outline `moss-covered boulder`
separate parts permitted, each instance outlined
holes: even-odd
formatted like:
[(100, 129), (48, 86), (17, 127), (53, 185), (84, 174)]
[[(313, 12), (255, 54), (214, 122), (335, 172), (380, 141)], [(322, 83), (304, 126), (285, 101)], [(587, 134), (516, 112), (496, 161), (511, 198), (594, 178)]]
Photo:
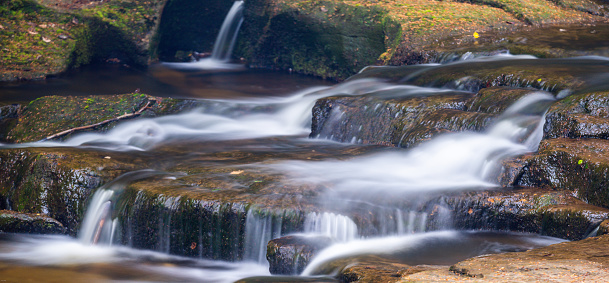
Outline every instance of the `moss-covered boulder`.
[[(371, 63), (399, 65), (441, 61), (443, 54), (466, 45), (475, 47), (481, 34), (486, 32), (490, 35), (500, 33), (495, 42), (516, 30), (520, 30), (525, 26), (540, 26), (550, 24), (587, 23), (605, 20), (606, 10), (603, 5), (592, 1), (566, 1), (560, 2), (539, 0), (527, 1), (435, 1), (419, 0), (406, 3), (399, 1), (385, 1), (377, 3), (356, 1), (293, 1), (289, 3), (278, 0), (246, 1), (246, 21), (243, 27), (238, 53), (253, 66), (277, 68), (337, 79), (343, 79), (355, 73), (362, 67)], [(486, 50), (496, 51), (505, 48), (496, 44)]]
[(239, 51), (252, 67), (274, 68), (336, 79), (345, 79), (367, 65), (375, 64), (380, 54), (384, 52), (399, 33), (398, 24), (389, 18), (385, 9), (378, 6), (368, 6), (353, 2), (343, 1), (293, 1), (289, 2), (277, 1), (255, 0), (246, 2), (245, 21), (242, 28)]
[(96, 62), (119, 63), (142, 66), (148, 64), (151, 57), (150, 50), (155, 48), (157, 42), (152, 39), (160, 18), (160, 12), (166, 0), (141, 1), (137, 0), (123, 1), (116, 0), (87, 2), (72, 0), (67, 1), (51, 0), (16, 0), (0, 2), (0, 16), (3, 20), (0, 26), (0, 42), (2, 47), (0, 54), (4, 60), (0, 64), (0, 81), (8, 81), (28, 79), (43, 79), (47, 76), (62, 72), (69, 68)]
[[(42, 97), (32, 101), (19, 112), (17, 122), (7, 125), (7, 132), (6, 141), (19, 143), (37, 141), (64, 131), (85, 126), (100, 124), (87, 130), (105, 131), (113, 127), (121, 120), (142, 117), (150, 117), (175, 113), (191, 108), (196, 105), (195, 101), (156, 97), (140, 93), (119, 95), (97, 96), (50, 96)], [(56, 138), (64, 138), (68, 135), (63, 135)]]
[(2, 201), (2, 209), (13, 210), (20, 213), (46, 214), (60, 222), (66, 228), (68, 233), (75, 234), (82, 220), (89, 198), (96, 189), (103, 184), (112, 180), (122, 173), (136, 169), (134, 165), (126, 165), (124, 160), (119, 157), (114, 159), (105, 153), (99, 152), (90, 152), (74, 149), (57, 149), (31, 148), (29, 149), (6, 149), (0, 150), (0, 176), (0, 197)]
[[(410, 147), (442, 133), (469, 131), (483, 131), (495, 117), (521, 97), (535, 91), (531, 89), (500, 87), (492, 87), (483, 89), (476, 94), (465, 92), (449, 91), (438, 89), (428, 89), (412, 87), (407, 87), (402, 90), (395, 90), (391, 88), (387, 94), (380, 91), (366, 96), (338, 96), (325, 98), (318, 100), (313, 109), (313, 118), (311, 136), (346, 142), (369, 144), (377, 144), (401, 147)], [(398, 95), (392, 95), (392, 91), (397, 91)]]
[(606, 91), (594, 92), (570, 96), (558, 102), (550, 108), (546, 117), (546, 123), (544, 126), (544, 134), (545, 138), (588, 138), (607, 139), (609, 136), (609, 92)]
[(574, 192), (579, 198), (591, 204), (604, 207), (609, 207), (609, 192), (607, 192), (607, 173), (608, 167), (607, 153), (609, 142), (605, 140), (595, 139), (568, 139), (561, 138), (542, 141), (538, 153), (524, 156), (505, 165), (507, 169), (500, 181), (505, 184), (524, 186), (536, 186), (570, 190)]
[(18, 213), (14, 211), (4, 210), (0, 210), (0, 231), (8, 233), (19, 233), (42, 234), (62, 234), (66, 232), (66, 230), (62, 224), (56, 220), (45, 215), (37, 214), (32, 214)]

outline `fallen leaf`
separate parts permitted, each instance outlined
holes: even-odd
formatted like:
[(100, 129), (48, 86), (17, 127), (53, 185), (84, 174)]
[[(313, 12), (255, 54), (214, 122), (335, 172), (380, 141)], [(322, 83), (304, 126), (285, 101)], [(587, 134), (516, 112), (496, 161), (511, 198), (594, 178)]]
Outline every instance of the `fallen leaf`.
[(241, 170), (237, 170), (239, 171), (233, 171), (229, 173), (232, 175), (236, 175), (241, 174), (245, 171)]

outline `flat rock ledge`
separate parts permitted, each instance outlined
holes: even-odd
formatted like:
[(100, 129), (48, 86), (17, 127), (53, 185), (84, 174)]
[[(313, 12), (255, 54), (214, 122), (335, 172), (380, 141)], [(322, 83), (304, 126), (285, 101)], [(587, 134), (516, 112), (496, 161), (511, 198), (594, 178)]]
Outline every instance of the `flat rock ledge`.
[(606, 282), (609, 275), (609, 236), (601, 236), (574, 242), (566, 242), (524, 252), (500, 254), (476, 257), (458, 263), (449, 267), (424, 271), (402, 277), (399, 282), (540, 282), (544, 281), (555, 282)]

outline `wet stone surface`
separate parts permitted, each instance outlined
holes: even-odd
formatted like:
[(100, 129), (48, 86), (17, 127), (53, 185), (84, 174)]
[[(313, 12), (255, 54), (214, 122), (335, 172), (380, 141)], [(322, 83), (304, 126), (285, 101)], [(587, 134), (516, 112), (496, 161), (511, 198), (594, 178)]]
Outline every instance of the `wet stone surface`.
[(269, 241), (267, 248), (266, 256), (270, 266), (269, 271), (273, 274), (296, 275), (301, 273), (315, 255), (321, 250), (331, 245), (333, 241), (328, 236), (305, 236), (291, 235)]
[(468, 282), (496, 282), (500, 281), (537, 282), (547, 280), (554, 280), (560, 282), (570, 282), (574, 281), (581, 282), (603, 282), (608, 275), (607, 268), (609, 257), (607, 251), (609, 240), (609, 236), (600, 236), (579, 241), (562, 243), (522, 252), (482, 256), (466, 260), (446, 268), (426, 271), (402, 277), (402, 282), (428, 282), (433, 281)]
[(43, 234), (62, 234), (66, 232), (65, 227), (58, 221), (45, 215), (37, 214), (18, 213), (14, 211), (4, 210), (0, 210), (0, 231), (7, 233), (20, 233)]

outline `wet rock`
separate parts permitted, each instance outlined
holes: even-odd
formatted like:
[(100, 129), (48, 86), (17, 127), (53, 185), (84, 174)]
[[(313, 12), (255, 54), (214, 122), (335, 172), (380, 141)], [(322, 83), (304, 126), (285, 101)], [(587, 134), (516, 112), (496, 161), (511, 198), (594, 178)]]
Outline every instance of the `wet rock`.
[(269, 269), (272, 275), (273, 274), (295, 275), (300, 274), (316, 254), (316, 253), (332, 244), (333, 240), (325, 236), (305, 236), (291, 235), (271, 240), (268, 244), (266, 257), (270, 265)]
[(549, 109), (544, 127), (544, 138), (556, 138), (560, 137), (569, 138), (596, 138), (607, 139), (609, 136), (609, 112), (607, 112), (609, 105), (609, 92), (594, 92), (582, 94), (573, 95), (559, 101)]
[(154, 97), (139, 93), (104, 96), (103, 95), (82, 97), (68, 96), (49, 96), (36, 99), (23, 108), (16, 123), (10, 126), (6, 139), (10, 142), (28, 142), (37, 141), (66, 130), (98, 123), (105, 121), (110, 121), (89, 130), (105, 131), (116, 125), (116, 121), (111, 120), (126, 114), (131, 114), (143, 109), (142, 114), (135, 117), (151, 117), (170, 114), (194, 107), (195, 103), (190, 100)]
[(314, 3), (305, 1), (288, 2), (260, 0), (246, 2), (245, 18), (247, 18), (242, 27), (240, 45), (237, 49), (240, 56), (245, 58), (250, 66), (286, 70), (328, 78), (343, 80), (368, 65), (375, 64), (381, 54), (387, 50), (392, 41), (399, 33), (399, 25), (387, 16), (387, 10), (375, 5), (366, 6), (343, 2), (323, 1)]
[(111, 180), (127, 170), (133, 170), (133, 166), (125, 166), (121, 163), (120, 158), (104, 159), (105, 153), (93, 153), (72, 149), (57, 149), (31, 148), (29, 149), (6, 149), (0, 150), (0, 177), (0, 197), (3, 209), (8, 209), (23, 213), (46, 214), (60, 222), (67, 229), (67, 233), (74, 235), (82, 218), (89, 198), (95, 189), (102, 184)]
[(407, 147), (428, 139), (440, 133), (471, 130), (478, 131), (484, 128), (489, 122), (492, 116), (484, 113), (465, 112), (466, 103), (474, 95), (467, 93), (457, 93), (445, 94), (441, 93), (430, 96), (410, 96), (387, 98), (382, 96), (346, 97), (331, 97), (318, 100), (313, 110), (313, 119), (311, 137), (324, 138), (345, 142), (386, 145)]
[(609, 147), (609, 141), (597, 139), (569, 139), (560, 138), (556, 139), (542, 140), (538, 153), (523, 156), (505, 164), (507, 168), (499, 180), (501, 184), (520, 186), (533, 186), (572, 191), (577, 197), (591, 204), (603, 207), (608, 207), (609, 197), (607, 190), (607, 170), (609, 170), (609, 160), (607, 159)]
[(414, 273), (437, 268), (438, 267), (424, 265), (412, 266), (402, 263), (396, 260), (370, 255), (366, 256), (361, 256), (335, 260), (319, 270), (319, 274), (330, 274), (337, 273), (340, 282), (399, 282), (403, 276)]
[(507, 230), (534, 233), (572, 240), (584, 239), (590, 233), (604, 220), (609, 217), (609, 210), (588, 204), (574, 197), (570, 191), (559, 191), (536, 188), (527, 188), (525, 189), (489, 191), (465, 193), (457, 196), (446, 197), (445, 202), (453, 211), (451, 222), (457, 229)]
[(413, 282), (436, 282), (440, 281), (461, 282), (495, 282), (499, 281), (520, 282), (537, 282), (551, 280), (571, 280), (579, 282), (592, 281), (603, 282), (608, 275), (607, 268), (609, 257), (607, 253), (609, 246), (609, 236), (594, 237), (579, 241), (561, 243), (524, 252), (509, 253), (481, 256), (462, 261), (448, 268), (425, 271), (402, 277), (402, 281)]
[(32, 214), (18, 213), (14, 211), (4, 210), (0, 210), (0, 231), (8, 233), (21, 233), (44, 234), (62, 234), (66, 232), (66, 228), (58, 221), (45, 215), (37, 214)]
[(414, 91), (415, 95), (404, 94), (400, 95), (380, 92), (372, 95), (354, 97), (350, 96), (341, 96), (324, 98), (317, 101), (313, 109), (313, 117), (311, 137), (330, 139), (345, 142), (386, 145), (402, 147), (409, 147), (443, 133), (469, 131), (483, 131), (491, 122), (494, 117), (502, 112), (517, 100), (535, 90), (504, 87), (491, 87), (480, 90), (477, 94), (454, 92), (445, 93), (439, 90), (431, 96), (422, 91), (416, 96), (416, 90), (404, 90), (405, 94)]
[[(97, 62), (102, 62), (106, 59), (118, 56), (130, 65), (143, 66), (148, 64), (158, 41), (151, 39), (157, 28), (161, 12), (166, 0), (158, 1), (121, 1), (117, 2), (101, 1), (91, 5), (83, 3), (87, 1), (30, 0), (32, 1), (11, 1), (3, 6), (3, 33), (0, 38), (3, 43), (2, 57), (7, 59), (0, 62), (0, 81), (43, 79), (50, 75), (61, 73), (70, 68)], [(59, 37), (63, 40), (51, 40)]]

